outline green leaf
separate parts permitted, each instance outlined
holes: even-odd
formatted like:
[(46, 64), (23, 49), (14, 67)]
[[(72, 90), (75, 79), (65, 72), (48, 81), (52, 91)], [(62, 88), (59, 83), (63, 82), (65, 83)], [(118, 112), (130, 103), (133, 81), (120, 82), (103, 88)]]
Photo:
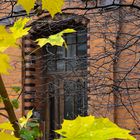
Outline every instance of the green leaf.
[(55, 17), (53, 16), (57, 13), (61, 13), (61, 10), (64, 4), (64, 0), (52, 0), (54, 1), (50, 0), (42, 0), (42, 9), (44, 10), (48, 10), (52, 17)]
[(109, 119), (105, 118), (96, 118), (93, 116), (82, 117), (78, 116), (75, 120), (64, 120), (64, 121), (62, 125), (62, 129), (54, 131), (61, 135), (67, 138), (63, 138), (61, 139), (70, 140), (93, 140), (91, 139), (100, 140), (109, 140), (115, 138), (131, 140), (135, 140), (135, 138), (128, 134), (131, 132), (128, 130), (123, 129), (118, 127), (116, 124), (112, 123)]
[(31, 133), (34, 138), (34, 139), (38, 137), (41, 137), (42, 135), (41, 131), (40, 131), (39, 127), (35, 127), (30, 129), (32, 130)]
[(12, 90), (16, 92), (17, 94), (21, 89), (21, 87), (17, 86), (12, 86), (12, 88), (11, 86)]
[(13, 99), (11, 102), (14, 108), (17, 109), (19, 108), (19, 101), (17, 99)]
[(35, 41), (39, 43), (37, 44), (41, 47), (42, 47), (46, 44), (48, 43), (52, 45), (53, 46), (63, 46), (63, 43), (67, 49), (67, 46), (64, 39), (62, 38), (63, 34), (68, 33), (70, 33), (77, 32), (73, 29), (66, 29), (56, 34), (49, 36), (49, 38), (40, 38)]
[(27, 125), (28, 127), (24, 128), (22, 128), (20, 132), (20, 136), (25, 140), (34, 140), (39, 137), (41, 136), (41, 131), (40, 133), (39, 125), (37, 126), (33, 125), (35, 126), (32, 125), (32, 127), (29, 127), (28, 124), (31, 122), (28, 122)]
[(31, 131), (27, 130), (29, 129), (22, 128), (20, 131), (20, 137), (24, 139), (25, 140), (34, 140), (34, 137), (32, 136)]
[(0, 103), (3, 102), (1, 95), (0, 96)]
[(39, 123), (35, 122), (28, 122), (27, 125), (27, 127), (33, 127), (31, 128), (35, 127), (38, 127), (39, 125)]

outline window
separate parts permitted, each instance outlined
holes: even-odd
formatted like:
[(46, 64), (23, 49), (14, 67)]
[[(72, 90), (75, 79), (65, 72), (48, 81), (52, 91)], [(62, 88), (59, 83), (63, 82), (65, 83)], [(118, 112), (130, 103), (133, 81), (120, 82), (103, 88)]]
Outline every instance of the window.
[[(48, 75), (53, 77), (55, 79), (50, 81), (51, 84), (53, 84), (54, 89), (48, 87), (49, 91), (49, 96), (50, 94), (52, 104), (55, 104), (55, 99), (52, 98), (56, 96), (54, 95), (58, 96), (63, 94), (64, 100), (63, 99), (64, 109), (64, 113), (63, 115), (65, 119), (74, 119), (74, 118), (79, 115), (83, 115), (82, 116), (87, 114), (87, 87), (86, 89), (87, 82), (86, 78), (87, 64), (87, 30), (85, 29), (80, 29), (82, 30), (77, 30), (77, 32), (76, 33), (66, 34), (64, 37), (68, 46), (68, 50), (63, 47), (53, 47), (49, 45), (44, 46), (44, 48), (47, 52), (46, 62), (47, 66), (47, 73)], [(58, 77), (62, 77), (61, 80), (56, 78)], [(75, 73), (75, 71), (78, 75), (76, 78)], [(56, 105), (50, 105), (52, 106), (50, 107), (54, 106)], [(68, 74), (66, 73), (70, 73), (70, 75)], [(55, 110), (57, 109), (53, 109), (51, 110)], [(59, 88), (62, 87), (61, 89)]]
[[(32, 53), (30, 58), (25, 60), (25, 64), (24, 73), (25, 77), (32, 80), (25, 80), (24, 86), (26, 82), (29, 85), (35, 82), (34, 87), (28, 88), (27, 85), (24, 89), (25, 94), (23, 98), (26, 98), (26, 94), (29, 95), (30, 93), (30, 98), (34, 98), (34, 102), (30, 104), (35, 108), (34, 110), (35, 114), (41, 122), (41, 126), (43, 129), (44, 135), (44, 139), (50, 139), (57, 138), (56, 134), (54, 134), (54, 130), (59, 129), (63, 119), (66, 118), (72, 119), (79, 115), (85, 115), (87, 111), (87, 76), (87, 27), (89, 20), (82, 15), (78, 15), (70, 13), (65, 13), (61, 14), (57, 14), (55, 19), (53, 19), (48, 15), (40, 18), (32, 23), (32, 28), (30, 32), (30, 37), (24, 38), (23, 42), (24, 48), (23, 46), (24, 51), (23, 55), (27, 56), (31, 51), (33, 49), (37, 47), (37, 44), (31, 43), (38, 38), (46, 38), (50, 35), (54, 34), (60, 31), (68, 28), (72, 28), (76, 30), (76, 33), (68, 34), (64, 36), (68, 46), (68, 50), (63, 47), (53, 47), (49, 45), (44, 45), (37, 53)], [(26, 64), (28, 60), (34, 61), (33, 65), (27, 71)], [(25, 42), (29, 39), (28, 43)], [(25, 49), (28, 47), (29, 49)]]
[(64, 94), (65, 96), (64, 105), (65, 103), (64, 108), (64, 118), (67, 119), (72, 119), (79, 115), (83, 116), (87, 115), (87, 103), (86, 88), (87, 90), (86, 85), (86, 81), (83, 81), (79, 79), (75, 81), (73, 80), (66, 80), (64, 83)]
[(48, 54), (47, 59), (47, 71), (50, 72), (63, 72), (75, 70), (81, 70), (86, 69), (87, 61), (86, 57), (87, 53), (87, 31), (85, 30), (78, 30), (76, 33), (68, 34), (64, 37), (68, 46), (68, 49), (66, 49), (63, 47), (53, 47), (49, 45), (46, 45), (46, 49)]

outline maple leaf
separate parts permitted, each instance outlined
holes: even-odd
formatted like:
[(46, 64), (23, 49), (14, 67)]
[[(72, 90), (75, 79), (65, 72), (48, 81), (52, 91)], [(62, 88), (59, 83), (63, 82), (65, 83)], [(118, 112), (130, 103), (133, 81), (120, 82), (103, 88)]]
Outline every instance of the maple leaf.
[(34, 5), (36, 0), (18, 0), (17, 4), (21, 5), (26, 11), (28, 15), (33, 7), (34, 9)]
[(65, 41), (61, 36), (57, 35), (51, 35), (48, 39), (44, 38), (38, 39), (37, 40), (39, 46), (42, 47), (46, 44), (48, 43), (52, 45), (53, 46), (57, 45), (58, 46), (62, 46)]
[[(9, 45), (13, 45), (13, 41), (12, 37), (13, 39), (12, 34), (8, 33), (5, 27), (6, 26), (0, 26), (0, 34), (1, 32), (0, 37), (0, 52), (4, 52), (9, 46)], [(9, 42), (9, 40), (10, 40), (10, 41)]]
[[(42, 9), (44, 10), (48, 10), (52, 17), (55, 17), (53, 16), (57, 13), (61, 13), (61, 10), (64, 4), (64, 0), (52, 0), (54, 1), (50, 0), (42, 0)], [(32, 8), (33, 10), (35, 3), (36, 0), (18, 0), (17, 3), (19, 5), (20, 5), (26, 10), (27, 14), (29, 14)]]
[(29, 31), (31, 27), (25, 28), (25, 26), (27, 23), (28, 21), (29, 23), (30, 18), (22, 18), (18, 19), (14, 24), (13, 27), (10, 27), (10, 31), (13, 33), (13, 37), (16, 39), (20, 38), (28, 34), (28, 30)]
[(11, 31), (7, 31), (5, 27), (6, 26), (0, 26), (0, 33), (1, 31), (0, 38), (0, 52), (4, 52), (7, 48), (12, 47), (17, 47), (20, 45), (17, 43), (17, 39), (18, 39), (24, 36), (25, 35), (27, 35), (29, 30), (30, 30), (31, 27), (25, 28), (26, 23), (30, 20), (29, 18), (25, 18), (23, 19), (21, 18), (15, 22), (12, 28), (11, 26), (9, 29)]
[(4, 132), (0, 132), (0, 140), (19, 140), (19, 138), (17, 138), (14, 136)]
[(50, 0), (42, 0), (42, 9), (44, 10), (48, 10), (52, 17), (55, 17), (53, 16), (57, 13), (61, 13), (61, 10), (64, 4), (64, 0), (52, 0), (54, 1)]
[(10, 60), (8, 55), (6, 54), (0, 53), (0, 73), (3, 74), (8, 74), (8, 69), (11, 69), (11, 67), (9, 63), (9, 59)]
[(72, 33), (77, 31), (73, 29), (68, 29), (70, 28), (66, 29), (60, 32), (61, 36), (62, 35), (66, 33)]
[(17, 47), (20, 45), (16, 44), (17, 40), (17, 39), (13, 37), (13, 34), (7, 34), (9, 35), (5, 36), (5, 39), (1, 40), (0, 43), (0, 52), (4, 52), (7, 48), (12, 47)]
[(59, 130), (54, 131), (61, 135), (65, 137), (60, 139), (71, 140), (93, 140), (91, 139), (100, 140), (109, 140), (115, 138), (131, 140), (136, 140), (135, 138), (128, 134), (131, 132), (128, 130), (123, 129), (118, 127), (116, 124), (112, 123), (109, 119), (105, 118), (95, 118), (94, 116), (90, 116), (82, 117), (78, 116), (75, 120), (64, 120), (63, 125), (62, 123), (62, 128)]
[(25, 27), (26, 23), (31, 19), (27, 18), (23, 18), (25, 19), (19, 18), (21, 19), (17, 20), (13, 26), (14, 27), (10, 27), (9, 31), (6, 30), (5, 26), (0, 26), (0, 33), (1, 31), (0, 38), (0, 73), (3, 74), (8, 74), (8, 69), (11, 69), (11, 67), (9, 63), (9, 56), (3, 53), (7, 48), (12, 47), (17, 47), (20, 45), (17, 43), (17, 39), (18, 39), (24, 36), (25, 35), (27, 35), (29, 30), (30, 30), (30, 27), (26, 28)]
[(66, 41), (65, 43), (65, 41), (62, 36), (63, 36), (64, 33), (70, 33), (77, 32), (73, 29), (66, 29), (56, 34), (52, 35), (47, 38), (40, 38), (35, 41), (39, 43), (37, 44), (41, 47), (42, 47), (46, 44), (48, 43), (52, 45), (52, 46), (56, 46), (54, 45), (59, 46), (63, 46), (63, 43), (67, 49)]
[(1, 25), (0, 26), (0, 32), (1, 32), (0, 36), (0, 40), (4, 39), (5, 37), (6, 35), (7, 37), (8, 33), (5, 28), (5, 26)]
[(0, 129), (5, 130), (10, 130), (14, 131), (14, 129), (11, 123), (9, 122), (5, 122), (0, 124)]

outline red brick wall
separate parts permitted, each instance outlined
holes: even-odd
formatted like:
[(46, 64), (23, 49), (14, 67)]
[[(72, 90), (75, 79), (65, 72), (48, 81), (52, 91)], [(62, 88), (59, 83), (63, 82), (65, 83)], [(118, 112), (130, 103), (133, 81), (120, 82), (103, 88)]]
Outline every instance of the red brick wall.
[[(10, 48), (6, 51), (7, 55), (8, 53), (10, 57), (10, 62), (13, 69), (9, 71), (9, 74), (7, 75), (2, 75), (3, 80), (8, 93), (11, 100), (14, 99), (15, 99), (19, 96), (20, 92), (20, 90), (17, 94), (12, 88), (12, 87), (17, 86), (21, 88), (22, 91), (22, 65), (21, 65), (23, 60), (21, 56), (21, 49), (15, 48)], [(19, 109), (15, 109), (15, 112), (18, 118), (21, 117), (22, 109), (22, 102), (21, 97), (19, 98), (20, 104)], [(3, 122), (5, 120), (1, 115), (0, 118), (0, 122)], [(0, 103), (0, 107), (4, 106), (3, 105), (3, 103)]]
[[(133, 13), (132, 15), (130, 14), (134, 12), (129, 9), (127, 10), (130, 20), (124, 14), (123, 21), (119, 22), (119, 16), (120, 11), (116, 10), (115, 12), (108, 12), (105, 14), (100, 14), (100, 11), (97, 15), (91, 14), (87, 14), (87, 18), (90, 20), (89, 25), (90, 30), (89, 31), (90, 40), (88, 43), (90, 47), (88, 51), (89, 58), (94, 59), (89, 61), (89, 65), (88, 69), (89, 73), (88, 78), (89, 76), (89, 90), (88, 94), (89, 98), (88, 105), (89, 105), (88, 112), (90, 114), (98, 116), (103, 116), (108, 117), (122, 127), (129, 129), (135, 132), (139, 132), (137, 124), (140, 118), (139, 115), (139, 109), (140, 104), (138, 100), (140, 92), (138, 86), (138, 79), (140, 79), (139, 74), (139, 65), (128, 74), (125, 80), (121, 84), (121, 90), (117, 95), (117, 92), (112, 92), (112, 88), (115, 80), (120, 80), (126, 75), (126, 71), (130, 70), (139, 59), (139, 47), (136, 45), (132, 45), (129, 49), (124, 50), (119, 56), (117, 60), (117, 76), (114, 72), (114, 67), (111, 61), (114, 56), (115, 50), (112, 48), (113, 44), (111, 44), (109, 40), (111, 40), (117, 45), (124, 46), (127, 44), (127, 40), (132, 39), (127, 34), (139, 35), (139, 28), (135, 25), (140, 23), (138, 19), (134, 22), (130, 22), (135, 20)], [(21, 66), (22, 58), (12, 57), (12, 65), (14, 64), (16, 65), (9, 76), (3, 76), (9, 95), (13, 92), (10, 87), (14, 84), (15, 85), (21, 85)], [(82, 2), (74, 2), (72, 3), (68, 3), (66, 7), (73, 7), (73, 5), (81, 6)], [(12, 49), (8, 52), (21, 56), (21, 50), (14, 50)], [(85, 12), (78, 10), (70, 11), (67, 10), (68, 13), (82, 14)], [(129, 92), (125, 90), (126, 86), (129, 87), (133, 86), (136, 89), (129, 90)], [(112, 54), (104, 59), (99, 59), (105, 55), (103, 54), (108, 54), (110, 51)], [(128, 105), (124, 107), (120, 102), (120, 97), (124, 103), (126, 100)], [(16, 111), (19, 117), (20, 116), (22, 107)], [(118, 31), (123, 33), (118, 37), (117, 35)], [(26, 80), (27, 83), (32, 83), (35, 81)], [(100, 66), (104, 63), (107, 63), (103, 66)], [(109, 85), (108, 87), (104, 87), (104, 85)], [(116, 103), (117, 107), (112, 104)], [(26, 74), (30, 74), (29, 70)], [(140, 139), (138, 135), (136, 139)], [(89, 12), (95, 12), (94, 10)], [(133, 40), (130, 42), (133, 44)], [(127, 85), (125, 84), (127, 80)], [(100, 86), (97, 90), (96, 88)], [(28, 48), (25, 49), (28, 51)], [(30, 90), (30, 87), (27, 88)], [(35, 87), (32, 87), (33, 90)], [(125, 72), (121, 71), (125, 70)], [(120, 106), (117, 104), (121, 104)], [(15, 62), (18, 61), (18, 63)]]

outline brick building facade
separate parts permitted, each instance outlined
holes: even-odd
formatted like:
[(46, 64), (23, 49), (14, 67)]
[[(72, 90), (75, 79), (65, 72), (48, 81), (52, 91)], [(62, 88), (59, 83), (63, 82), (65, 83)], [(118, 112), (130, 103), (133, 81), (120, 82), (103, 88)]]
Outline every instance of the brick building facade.
[[(139, 126), (140, 116), (139, 112), (140, 102), (140, 75), (139, 68), (140, 70), (139, 28), (140, 21), (138, 15), (140, 11), (128, 8), (120, 8), (116, 5), (108, 8), (93, 10), (84, 10), (81, 8), (85, 6), (85, 2), (79, 0), (72, 2), (67, 2), (62, 14), (58, 14), (53, 20), (46, 14), (41, 15), (39, 19), (34, 18), (35, 20), (31, 23), (32, 27), (28, 36), (24, 37), (22, 41), (22, 55), (24, 59), (22, 63), (22, 83), (23, 87), (22, 100), (22, 109), (24, 114), (30, 109), (34, 108), (34, 116), (40, 120), (42, 129), (45, 132), (44, 139), (48, 139), (54, 137), (52, 130), (59, 128), (63, 119), (72, 119), (79, 115), (87, 115), (91, 114), (97, 116), (109, 117), (113, 121), (123, 128), (130, 129), (137, 139), (140, 139), (139, 133), (140, 124)], [(36, 39), (42, 37), (47, 37), (50, 35), (68, 28), (73, 28), (78, 32), (65, 35), (65, 38), (68, 45), (68, 50), (60, 47), (53, 47), (46, 45), (42, 48), (34, 52), (33, 51), (38, 47), (34, 41)], [(100, 0), (99, 4), (102, 6), (107, 5), (113, 2), (109, 0)], [(88, 4), (89, 7), (96, 3), (89, 1)], [(115, 2), (117, 5), (120, 1), (116, 0)], [(132, 1), (123, 1), (128, 3)], [(71, 9), (76, 6), (78, 8)]]

